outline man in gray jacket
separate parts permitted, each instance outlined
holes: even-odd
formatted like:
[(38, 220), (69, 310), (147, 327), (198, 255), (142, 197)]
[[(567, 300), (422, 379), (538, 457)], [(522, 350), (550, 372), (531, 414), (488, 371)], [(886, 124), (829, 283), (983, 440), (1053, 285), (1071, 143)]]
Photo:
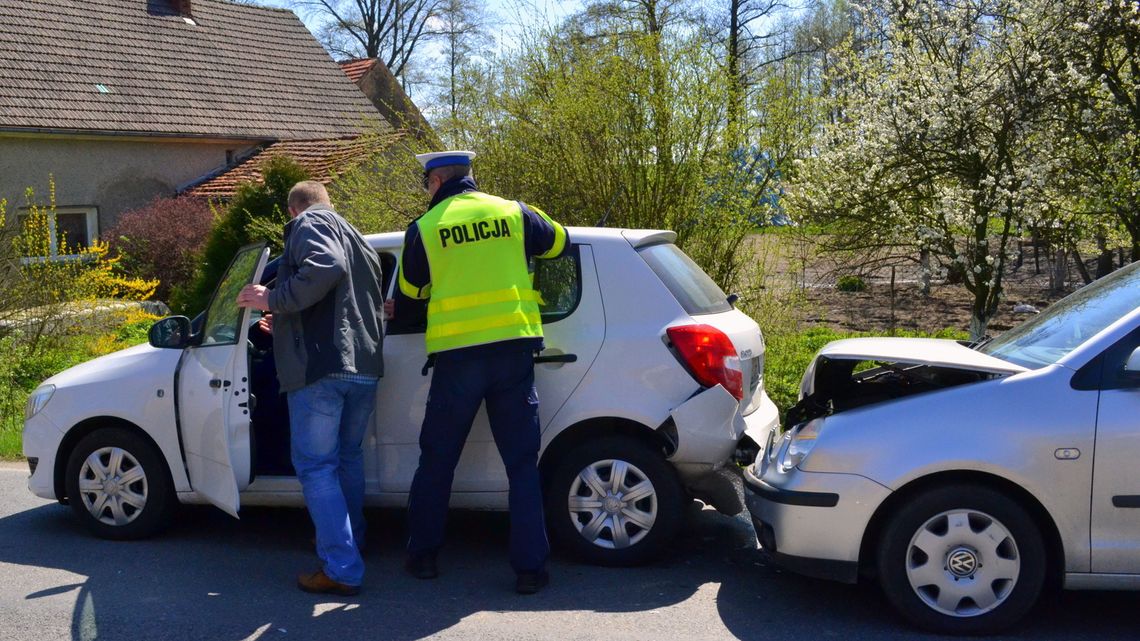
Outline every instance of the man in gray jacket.
[(291, 220), (284, 228), (284, 248), (273, 289), (250, 284), (237, 296), (239, 305), (271, 312), (274, 350), (280, 389), (287, 394), (290, 418), (292, 458), (316, 532), (316, 548), (323, 565), (316, 572), (299, 575), (298, 585), (303, 591), (347, 595), (358, 594), (364, 569), (359, 549), (364, 537), (364, 477), (361, 444), (375, 400), (377, 382), (382, 373), (382, 328), (378, 310), (383, 307), (379, 258), (358, 231), (334, 211), (322, 184), (307, 180), (294, 186), (287, 199)]

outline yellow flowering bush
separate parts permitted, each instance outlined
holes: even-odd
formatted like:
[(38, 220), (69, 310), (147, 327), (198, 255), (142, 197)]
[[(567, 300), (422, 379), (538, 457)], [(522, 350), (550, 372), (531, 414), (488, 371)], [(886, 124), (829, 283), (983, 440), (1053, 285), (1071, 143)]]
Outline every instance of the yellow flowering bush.
[[(27, 212), (20, 215), (5, 252), (8, 263), (19, 261), (22, 265), (21, 274), (0, 285), (9, 302), (18, 302), (23, 309), (78, 302), (88, 302), (104, 299), (144, 300), (153, 295), (159, 281), (127, 277), (121, 272), (120, 258), (111, 255), (107, 243), (96, 240), (85, 246), (73, 241), (54, 229), (56, 200), (54, 180), (49, 178), (49, 199), (46, 205), (38, 202), (32, 189), (26, 191)], [(0, 200), (0, 225), (10, 230), (5, 201)]]

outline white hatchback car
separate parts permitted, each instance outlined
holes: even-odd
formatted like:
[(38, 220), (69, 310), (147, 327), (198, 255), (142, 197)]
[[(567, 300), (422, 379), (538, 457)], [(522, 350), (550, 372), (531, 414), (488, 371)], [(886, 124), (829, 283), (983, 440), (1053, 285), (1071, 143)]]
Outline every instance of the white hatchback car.
[[(607, 564), (631, 564), (649, 559), (676, 533), (688, 497), (696, 497), (731, 515), (743, 508), (726, 470), (739, 446), (763, 442), (778, 425), (778, 412), (762, 387), (764, 344), (758, 325), (739, 310), (698, 266), (673, 244), (673, 232), (571, 228), (572, 247), (560, 259), (535, 262), (535, 288), (541, 293), (546, 349), (535, 361), (543, 435), (540, 467), (546, 491), (549, 530), (554, 540), (587, 560)], [(57, 374), (43, 383), (29, 399), (23, 436), (33, 494), (67, 503), (98, 536), (127, 539), (148, 536), (165, 525), (176, 503), (211, 503), (237, 517), (239, 505), (303, 505), (303, 495), (288, 459), (288, 416), (274, 376), (271, 343), (254, 328), (256, 313), (236, 307), (235, 295), (246, 283), (262, 281), (269, 251), (253, 245), (238, 252), (205, 313), (192, 324), (184, 317), (165, 318), (152, 327), (150, 343), (107, 355)], [(384, 339), (385, 375), (378, 388), (377, 410), (364, 440), (367, 499), (371, 505), (404, 506), (419, 456), (418, 440), (430, 379), (420, 372), (426, 360), (422, 325), (401, 306)], [(506, 510), (507, 480), (483, 411), (479, 413), (455, 475), (452, 507)], [(383, 262), (387, 292), (401, 248), (402, 233), (369, 236)]]
[(791, 428), (746, 470), (747, 503), (761, 544), (783, 565), (803, 573), (854, 583), (862, 575), (875, 575), (891, 603), (911, 622), (934, 631), (967, 634), (996, 632), (1022, 619), (1051, 585), (1074, 589), (1140, 589), (1140, 261), (1081, 289), (1024, 323), (976, 346), (945, 340), (909, 338), (858, 338), (834, 342), (821, 349), (803, 377), (800, 402), (785, 417)]

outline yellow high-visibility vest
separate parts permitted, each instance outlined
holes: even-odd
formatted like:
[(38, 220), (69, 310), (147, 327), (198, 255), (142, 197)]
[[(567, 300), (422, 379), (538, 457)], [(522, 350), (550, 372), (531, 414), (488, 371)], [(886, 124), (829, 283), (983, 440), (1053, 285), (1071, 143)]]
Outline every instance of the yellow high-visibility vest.
[(428, 354), (454, 349), (514, 339), (543, 336), (538, 294), (534, 291), (528, 270), (522, 216), (519, 203), (478, 192), (469, 192), (445, 199), (416, 221), (429, 264), (431, 279), (425, 340)]

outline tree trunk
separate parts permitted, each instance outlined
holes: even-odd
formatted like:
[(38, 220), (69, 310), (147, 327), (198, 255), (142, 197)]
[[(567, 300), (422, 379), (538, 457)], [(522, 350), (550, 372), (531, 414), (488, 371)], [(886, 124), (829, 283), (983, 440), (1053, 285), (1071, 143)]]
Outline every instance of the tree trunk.
[(1068, 270), (1067, 259), (1067, 254), (1063, 248), (1055, 248), (1052, 269), (1050, 273), (1050, 286), (1052, 291), (1058, 292), (1064, 289), (1066, 284)]
[(1076, 267), (1083, 281), (1086, 285), (1093, 281), (1092, 277), (1084, 263), (1084, 261), (1079, 252), (1078, 248), (1074, 245), (1071, 249)]
[(931, 288), (931, 258), (929, 249), (923, 248), (920, 252), (920, 271), (921, 293), (925, 296), (929, 296)]
[(981, 340), (986, 337), (986, 332), (990, 318), (981, 316), (975, 309), (971, 316), (969, 328), (970, 340), (976, 342)]
[(740, 139), (740, 123), (743, 111), (742, 79), (740, 73), (740, 29), (739, 16), (741, 8), (741, 0), (730, 0), (730, 20), (727, 47), (727, 78), (728, 82), (727, 135), (730, 147), (736, 147)]
[(1104, 277), (1113, 271), (1113, 257), (1112, 250), (1107, 247), (1107, 240), (1105, 235), (1101, 234), (1096, 237), (1097, 246), (1100, 252), (1098, 257), (1096, 275), (1097, 279)]

